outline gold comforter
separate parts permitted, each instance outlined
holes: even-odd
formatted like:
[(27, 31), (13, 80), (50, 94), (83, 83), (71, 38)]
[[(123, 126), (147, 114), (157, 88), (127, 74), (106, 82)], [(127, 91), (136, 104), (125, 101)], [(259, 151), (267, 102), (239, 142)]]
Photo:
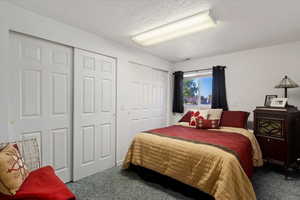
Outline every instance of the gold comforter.
[[(256, 197), (251, 183), (241, 166), (236, 156), (219, 148), (210, 145), (194, 143), (187, 141), (174, 139), (146, 133), (141, 133), (136, 135), (129, 149), (123, 164), (123, 168), (128, 168), (131, 164), (141, 166), (150, 169), (159, 173), (173, 178), (179, 181), (201, 190), (215, 197), (216, 200), (254, 200)], [(214, 130), (239, 133), (249, 138), (251, 142), (253, 151), (253, 166), (261, 166), (263, 162), (259, 146), (253, 134), (245, 129), (226, 127), (222, 127)]]

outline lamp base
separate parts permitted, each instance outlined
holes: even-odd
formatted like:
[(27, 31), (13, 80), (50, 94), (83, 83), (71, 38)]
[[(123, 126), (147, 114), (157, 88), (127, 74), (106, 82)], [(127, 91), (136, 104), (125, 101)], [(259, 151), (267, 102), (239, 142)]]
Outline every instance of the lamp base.
[(287, 98), (287, 88), (284, 88), (284, 98)]

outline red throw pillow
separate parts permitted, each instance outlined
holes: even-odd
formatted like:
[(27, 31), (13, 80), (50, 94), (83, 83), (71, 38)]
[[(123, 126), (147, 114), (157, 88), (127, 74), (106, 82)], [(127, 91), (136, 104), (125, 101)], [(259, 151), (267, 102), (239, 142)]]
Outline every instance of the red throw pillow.
[(219, 120), (209, 120), (198, 118), (197, 119), (197, 124), (196, 128), (201, 129), (218, 129), (219, 127)]
[(220, 126), (234, 127), (241, 128), (247, 128), (247, 124), (248, 118), (250, 113), (249, 112), (239, 111), (223, 111), (220, 122)]
[(193, 111), (189, 111), (178, 121), (181, 122), (190, 122), (190, 121)]
[(196, 127), (197, 119), (200, 118), (204, 119), (203, 116), (201, 116), (199, 111), (195, 111), (197, 112), (192, 112), (189, 124), (189, 126), (193, 126)]
[(10, 199), (17, 200), (75, 200), (76, 198), (67, 186), (56, 176), (53, 168), (49, 166), (46, 166), (31, 172), (27, 178), (22, 185), (18, 192), (13, 196), (9, 196), (0, 194), (0, 200), (6, 200)]
[(207, 119), (208, 114), (208, 110), (199, 110), (201, 111), (196, 111), (192, 112), (191, 117), (189, 124), (190, 127), (192, 127), (196, 128), (197, 123), (197, 119)]

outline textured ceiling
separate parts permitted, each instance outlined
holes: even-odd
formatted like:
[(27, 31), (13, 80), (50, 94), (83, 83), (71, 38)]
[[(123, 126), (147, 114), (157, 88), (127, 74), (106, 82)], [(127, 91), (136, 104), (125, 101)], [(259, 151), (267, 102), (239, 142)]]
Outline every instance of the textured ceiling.
[[(300, 0), (195, 0), (75, 0), (8, 0), (12, 3), (37, 13), (80, 28), (85, 30), (116, 41), (128, 46), (133, 46), (144, 50), (152, 54), (174, 62), (189, 58), (211, 56), (241, 50), (266, 46), (293, 41), (300, 40)], [(142, 32), (146, 30), (196, 13), (207, 8), (212, 8), (214, 14), (217, 18), (219, 22), (216, 28), (204, 31), (163, 43), (148, 47), (142, 47), (131, 41), (130, 36)]]

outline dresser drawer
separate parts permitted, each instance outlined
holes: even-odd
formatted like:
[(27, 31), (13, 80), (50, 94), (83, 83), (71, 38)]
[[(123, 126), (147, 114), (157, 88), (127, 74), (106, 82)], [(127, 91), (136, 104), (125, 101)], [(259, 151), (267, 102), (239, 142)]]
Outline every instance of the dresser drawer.
[(264, 159), (271, 159), (280, 161), (285, 162), (287, 159), (287, 145), (286, 141), (280, 139), (276, 139), (265, 137), (263, 137), (257, 136), (257, 139), (260, 145)]
[(271, 119), (261, 118), (257, 118), (256, 121), (256, 134), (258, 135), (271, 137), (280, 138), (285, 138), (284, 131), (284, 124), (285, 120), (281, 119)]

